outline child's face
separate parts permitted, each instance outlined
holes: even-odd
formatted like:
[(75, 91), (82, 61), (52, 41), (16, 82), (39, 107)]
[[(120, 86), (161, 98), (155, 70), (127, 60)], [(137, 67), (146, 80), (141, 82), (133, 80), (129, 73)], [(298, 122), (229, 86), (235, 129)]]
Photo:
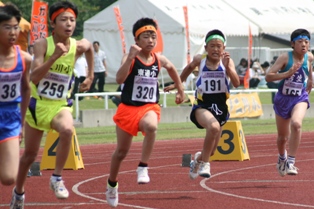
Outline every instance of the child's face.
[(58, 34), (58, 35), (70, 37), (73, 33), (75, 29), (76, 25), (76, 18), (72, 13), (68, 12), (64, 12), (57, 16), (54, 23), (52, 23), (52, 27), (54, 28), (54, 33)]
[(224, 51), (225, 47), (223, 41), (222, 41), (219, 39), (212, 39), (205, 45), (205, 49), (207, 53), (209, 58), (214, 59), (212, 60), (220, 59), (221, 56)]
[(4, 45), (13, 46), (18, 38), (20, 30), (19, 24), (16, 18), (11, 18), (10, 20), (1, 22), (0, 25), (0, 30), (1, 44)]
[(136, 44), (140, 47), (143, 48), (141, 49), (147, 51), (151, 51), (155, 48), (157, 41), (157, 34), (155, 32), (151, 31), (146, 31), (142, 33), (141, 33), (136, 40)]
[(296, 51), (301, 54), (303, 54), (307, 53), (308, 49), (309, 51), (310, 41), (306, 39), (299, 39), (293, 42), (292, 43), (293, 48), (294, 46), (294, 51)]

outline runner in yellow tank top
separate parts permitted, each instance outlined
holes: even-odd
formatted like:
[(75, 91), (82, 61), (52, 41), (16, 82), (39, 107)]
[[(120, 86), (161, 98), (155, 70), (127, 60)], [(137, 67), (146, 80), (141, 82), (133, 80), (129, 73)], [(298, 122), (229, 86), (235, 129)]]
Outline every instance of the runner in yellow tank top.
[(59, 140), (56, 152), (56, 163), (55, 168), (50, 180), (50, 187), (54, 192), (57, 198), (63, 199), (68, 198), (69, 194), (62, 181), (61, 175), (68, 156), (73, 132), (72, 101), (68, 99), (72, 85), (74, 63), (78, 57), (84, 53), (87, 60), (89, 72), (87, 77), (81, 85), (81, 91), (87, 91), (89, 88), (93, 79), (93, 52), (91, 43), (85, 39), (78, 41), (71, 38), (76, 25), (76, 20), (78, 13), (78, 9), (73, 3), (66, 1), (60, 1), (51, 5), (49, 9), (49, 16), (52, 28), (54, 29), (53, 35), (45, 39), (38, 39), (34, 45), (34, 59), (31, 68), (31, 99), (26, 116), (25, 133), (25, 150), (20, 161), (17, 183), (12, 197), (11, 208), (20, 208), (24, 203), (24, 186), (28, 170), (36, 158), (40, 144), (44, 131), (52, 129), (59, 133)]

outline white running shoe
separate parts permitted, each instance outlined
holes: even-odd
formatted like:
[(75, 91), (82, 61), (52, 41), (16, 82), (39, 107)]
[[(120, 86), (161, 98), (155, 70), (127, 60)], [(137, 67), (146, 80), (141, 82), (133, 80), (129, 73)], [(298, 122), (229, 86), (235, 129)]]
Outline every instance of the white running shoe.
[(197, 160), (197, 159), (201, 154), (201, 152), (196, 152), (198, 153), (195, 153), (194, 158), (195, 159), (190, 162), (190, 168), (189, 175), (190, 179), (194, 180), (195, 179), (198, 177), (198, 173), (199, 165), (200, 164)]
[(278, 172), (280, 175), (281, 176), (283, 177), (287, 174), (286, 169), (286, 164), (287, 160), (286, 159), (284, 160), (280, 159), (280, 156), (278, 156), (278, 161), (276, 165), (276, 168)]
[(50, 180), (50, 189), (54, 191), (55, 194), (58, 199), (65, 199), (69, 197), (69, 193), (64, 184), (64, 181), (63, 180), (55, 181)]
[(201, 162), (199, 167), (198, 174), (202, 177), (206, 178), (210, 178), (211, 174), (210, 173), (210, 163), (208, 162)]
[(107, 182), (107, 190), (105, 194), (106, 194), (106, 198), (108, 205), (110, 205), (112, 207), (116, 207), (118, 204), (118, 182), (117, 185), (115, 187), (111, 187)]
[(287, 160), (285, 167), (286, 167), (286, 174), (289, 175), (297, 175), (298, 173), (298, 168), (293, 165), (295, 164), (290, 163), (289, 164)]
[(25, 195), (24, 193), (22, 196), (17, 196), (15, 192), (15, 188), (13, 188), (12, 195), (12, 197), (10, 205), (10, 209), (24, 209), (24, 205)]
[(138, 175), (137, 180), (138, 184), (145, 184), (150, 182), (150, 177), (148, 175), (148, 167), (140, 167), (140, 165), (137, 169), (137, 173)]

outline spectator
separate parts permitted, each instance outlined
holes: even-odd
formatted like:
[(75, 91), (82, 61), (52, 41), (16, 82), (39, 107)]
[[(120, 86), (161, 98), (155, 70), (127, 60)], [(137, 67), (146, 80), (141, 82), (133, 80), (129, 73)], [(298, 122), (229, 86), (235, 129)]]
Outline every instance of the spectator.
[(252, 88), (256, 88), (260, 82), (261, 81), (260, 76), (261, 72), (260, 68), (260, 64), (258, 62), (254, 62), (251, 68), (250, 69), (250, 74), (249, 87)]
[[(104, 92), (105, 78), (106, 77), (108, 72), (107, 73), (106, 57), (105, 52), (101, 50), (100, 49), (99, 47), (100, 45), (98, 41), (94, 41), (93, 43), (94, 51), (94, 79), (93, 81), (89, 92)], [(98, 86), (97, 91), (95, 88), (96, 82), (98, 82)], [(97, 98), (102, 101), (102, 97), (95, 96), (95, 98)], [(88, 99), (89, 99), (89, 97), (85, 98)]]
[(239, 63), (236, 67), (236, 71), (239, 77), (240, 81), (240, 85), (244, 85), (244, 77), (248, 67), (248, 61), (244, 58), (242, 58)]
[[(75, 80), (73, 90), (71, 94), (71, 98), (74, 99), (75, 99), (74, 95), (76, 94), (74, 93), (79, 93), (79, 85), (84, 82), (85, 79), (88, 71), (88, 67), (86, 59), (82, 54), (77, 60), (74, 67), (75, 76)], [(79, 97), (79, 99), (80, 101), (84, 99), (84, 97)]]

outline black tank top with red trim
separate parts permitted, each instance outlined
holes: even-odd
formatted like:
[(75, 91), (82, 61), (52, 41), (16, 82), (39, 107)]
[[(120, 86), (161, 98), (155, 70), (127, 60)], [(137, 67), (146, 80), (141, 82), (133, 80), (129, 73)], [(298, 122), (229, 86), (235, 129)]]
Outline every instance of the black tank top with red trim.
[(121, 100), (123, 104), (135, 106), (141, 106), (147, 104), (151, 104), (158, 103), (160, 98), (158, 84), (158, 76), (160, 68), (160, 63), (155, 53), (152, 53), (153, 61), (149, 64), (143, 63), (137, 56), (133, 61), (129, 74), (123, 85), (122, 89)]

